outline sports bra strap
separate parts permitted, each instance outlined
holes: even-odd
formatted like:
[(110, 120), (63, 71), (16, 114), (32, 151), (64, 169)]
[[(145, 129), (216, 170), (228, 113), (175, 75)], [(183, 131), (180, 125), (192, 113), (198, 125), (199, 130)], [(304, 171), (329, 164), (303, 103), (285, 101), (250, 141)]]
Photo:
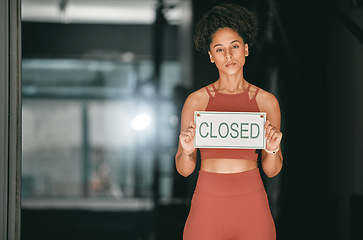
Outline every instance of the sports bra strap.
[(214, 91), (217, 92), (216, 88), (215, 87), (214, 83), (211, 84), (211, 85)]
[(256, 97), (259, 91), (259, 90), (258, 86), (257, 88), (254, 95), (251, 99), (252, 100), (254, 100)]
[(251, 84), (250, 82), (246, 90), (248, 92), (249, 92), (251, 85)]
[(205, 88), (207, 92), (211, 99), (212, 97), (213, 99), (213, 97), (209, 89), (208, 90), (208, 86), (205, 87)]

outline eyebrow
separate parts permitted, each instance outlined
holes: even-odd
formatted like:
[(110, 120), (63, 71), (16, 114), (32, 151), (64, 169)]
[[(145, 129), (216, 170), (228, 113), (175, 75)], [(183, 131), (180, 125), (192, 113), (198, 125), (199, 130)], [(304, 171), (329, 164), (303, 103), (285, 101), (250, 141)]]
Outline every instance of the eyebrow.
[[(241, 42), (238, 40), (234, 40), (229, 43), (232, 44), (236, 42), (240, 42), (239, 43)], [(223, 46), (223, 44), (217, 44), (212, 47), (214, 48), (219, 46)]]

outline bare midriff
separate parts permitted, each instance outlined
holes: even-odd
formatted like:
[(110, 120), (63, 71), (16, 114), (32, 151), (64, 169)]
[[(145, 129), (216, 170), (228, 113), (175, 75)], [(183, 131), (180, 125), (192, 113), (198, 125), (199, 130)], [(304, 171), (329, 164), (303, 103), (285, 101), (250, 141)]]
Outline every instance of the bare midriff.
[(252, 170), (258, 167), (258, 163), (257, 162), (252, 160), (234, 159), (223, 159), (220, 158), (216, 159), (203, 159), (201, 162), (201, 170), (204, 171), (218, 173), (227, 173), (225, 174), (232, 173), (244, 172), (247, 171)]

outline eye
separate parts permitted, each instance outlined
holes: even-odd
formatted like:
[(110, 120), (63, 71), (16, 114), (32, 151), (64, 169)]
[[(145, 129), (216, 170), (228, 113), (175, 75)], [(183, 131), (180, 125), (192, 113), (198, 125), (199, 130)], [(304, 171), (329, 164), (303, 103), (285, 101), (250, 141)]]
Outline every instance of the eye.
[(239, 45), (234, 45), (233, 44), (232, 49), (238, 49), (239, 47)]
[(216, 49), (216, 52), (222, 52), (224, 50), (220, 48), (221, 49)]

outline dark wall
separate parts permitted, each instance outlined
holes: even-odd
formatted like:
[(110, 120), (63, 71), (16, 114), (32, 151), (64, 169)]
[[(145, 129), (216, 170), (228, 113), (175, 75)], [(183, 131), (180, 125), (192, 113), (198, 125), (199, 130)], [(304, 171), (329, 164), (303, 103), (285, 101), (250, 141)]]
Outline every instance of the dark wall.
[(329, 40), (327, 44), (328, 52), (326, 59), (327, 65), (327, 85), (326, 92), (328, 97), (325, 103), (328, 107), (329, 115), (329, 149), (328, 154), (332, 171), (330, 173), (329, 179), (331, 192), (338, 198), (338, 206), (337, 210), (340, 217), (337, 220), (340, 239), (363, 239), (362, 219), (363, 191), (363, 160), (362, 156), (363, 152), (363, 142), (362, 138), (363, 130), (362, 126), (363, 114), (363, 67), (363, 7), (356, 9), (346, 1), (339, 0), (334, 4), (330, 6), (330, 11), (327, 17), (329, 21)]

